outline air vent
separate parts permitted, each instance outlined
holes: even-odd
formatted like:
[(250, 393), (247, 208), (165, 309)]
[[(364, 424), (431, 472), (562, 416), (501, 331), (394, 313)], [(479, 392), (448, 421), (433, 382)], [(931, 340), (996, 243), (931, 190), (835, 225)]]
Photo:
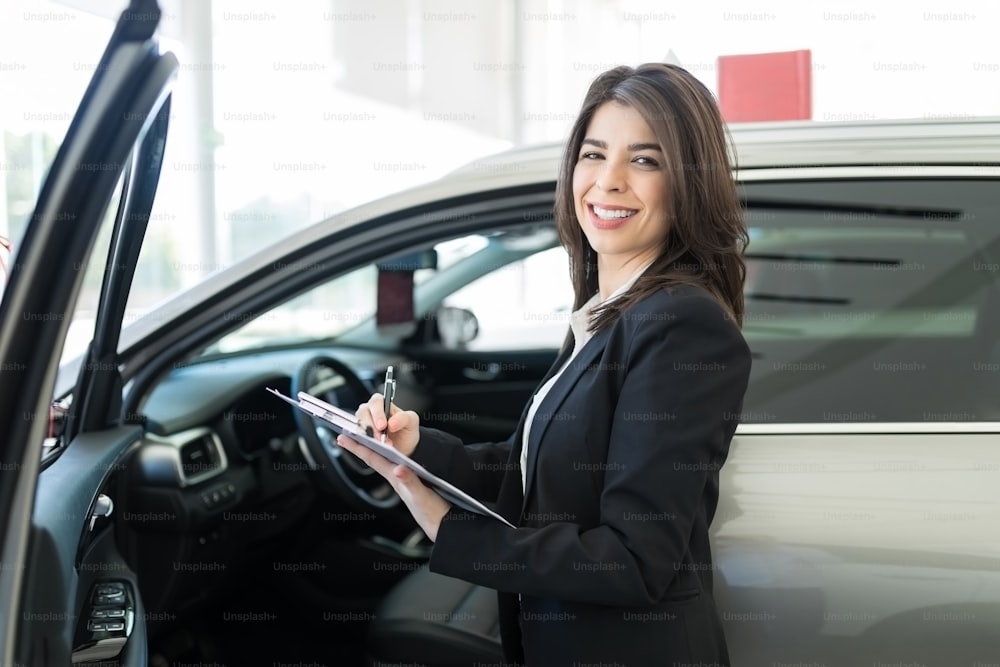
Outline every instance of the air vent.
[(221, 448), (214, 434), (210, 432), (184, 443), (180, 447), (180, 453), (181, 475), (188, 484), (193, 484), (209, 477), (213, 477), (221, 471), (225, 466)]
[(144, 483), (156, 486), (187, 487), (224, 473), (227, 468), (227, 458), (220, 437), (209, 428), (201, 427), (163, 437), (148, 433), (139, 452), (139, 460), (141, 464), (141, 477)]

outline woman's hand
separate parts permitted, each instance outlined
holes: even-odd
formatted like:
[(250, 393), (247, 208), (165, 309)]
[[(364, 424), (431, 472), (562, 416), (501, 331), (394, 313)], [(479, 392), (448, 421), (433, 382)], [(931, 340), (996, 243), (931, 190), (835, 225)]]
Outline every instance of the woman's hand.
[(361, 426), (371, 426), (377, 437), (380, 433), (385, 433), (387, 442), (391, 439), (391, 444), (399, 451), (407, 456), (412, 455), (419, 441), (419, 417), (416, 412), (400, 410), (394, 403), (390, 407), (390, 414), (387, 421), (384, 411), (384, 398), (382, 394), (374, 393), (367, 403), (361, 404), (356, 412), (356, 416)]
[[(451, 506), (436, 493), (428, 487), (411, 471), (404, 466), (397, 465), (344, 435), (340, 435), (337, 439), (338, 445), (346, 449), (361, 459), (385, 478), (392, 486), (403, 501), (420, 527), (432, 542), (436, 540), (438, 529), (443, 518)], [(402, 452), (402, 448), (387, 440), (387, 444), (391, 444)], [(396, 416), (395, 412), (390, 422), (390, 432), (392, 421)], [(401, 426), (397, 432), (406, 430)], [(379, 405), (379, 413), (383, 409)]]

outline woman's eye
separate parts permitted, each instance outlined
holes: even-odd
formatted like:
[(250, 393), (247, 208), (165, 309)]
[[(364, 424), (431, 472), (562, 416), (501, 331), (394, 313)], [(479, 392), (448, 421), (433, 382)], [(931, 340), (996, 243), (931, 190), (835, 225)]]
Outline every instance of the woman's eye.
[(658, 167), (660, 162), (650, 157), (644, 156), (640, 156), (635, 158), (635, 162), (641, 165), (653, 167)]
[(585, 152), (580, 155), (580, 160), (585, 160), (598, 159), (600, 158), (600, 154), (596, 152)]

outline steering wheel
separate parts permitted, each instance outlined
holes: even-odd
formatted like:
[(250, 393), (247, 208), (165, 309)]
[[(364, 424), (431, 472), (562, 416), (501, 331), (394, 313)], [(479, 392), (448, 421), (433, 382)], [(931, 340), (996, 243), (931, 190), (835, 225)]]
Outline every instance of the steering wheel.
[[(293, 409), (303, 454), (318, 474), (324, 485), (351, 504), (366, 509), (391, 509), (399, 504), (400, 499), (389, 483), (357, 457), (336, 444), (337, 433), (323, 421), (297, 409)], [(315, 356), (304, 362), (293, 377), (291, 390), (293, 399), (301, 390), (339, 407), (352, 406), (348, 411), (353, 412), (354, 407), (368, 400), (372, 392), (361, 379), (345, 364), (329, 356)]]

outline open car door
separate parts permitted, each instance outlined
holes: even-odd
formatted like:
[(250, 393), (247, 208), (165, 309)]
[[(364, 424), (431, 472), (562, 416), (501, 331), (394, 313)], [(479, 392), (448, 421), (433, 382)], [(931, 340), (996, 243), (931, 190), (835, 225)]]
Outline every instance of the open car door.
[[(113, 499), (107, 494), (123, 453), (141, 436), (141, 428), (120, 422), (121, 386), (116, 355), (122, 317), (160, 173), (169, 113), (169, 90), (179, 65), (172, 54), (161, 54), (153, 36), (161, 15), (155, 0), (132, 0), (121, 16), (47, 176), (24, 236), (18, 245), (0, 308), (0, 613), (0, 665), (61, 665), (98, 661), (103, 665), (146, 665), (148, 661), (143, 610), (134, 575), (115, 545), (112, 521), (98, 521), (113, 511)], [(47, 433), (55, 379), (70, 320), (102, 221), (111, 205), (116, 212), (93, 339), (75, 389), (65, 403), (71, 407), (59, 433)], [(43, 441), (54, 434), (52, 445), (42, 461)]]

